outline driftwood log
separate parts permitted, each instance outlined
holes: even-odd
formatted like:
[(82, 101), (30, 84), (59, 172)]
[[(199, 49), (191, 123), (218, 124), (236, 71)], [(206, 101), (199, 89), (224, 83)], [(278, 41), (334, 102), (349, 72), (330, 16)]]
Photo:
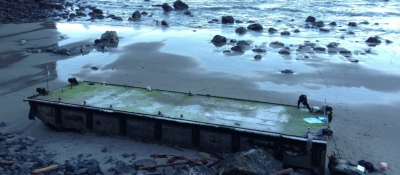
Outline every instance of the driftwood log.
[(47, 172), (58, 169), (59, 167), (59, 165), (57, 164), (53, 165), (47, 167), (34, 170), (30, 173), (34, 174), (38, 174)]
[(270, 174), (273, 175), (286, 175), (291, 173), (292, 171), (293, 173), (293, 169), (292, 168), (288, 168), (288, 169), (283, 170)]
[[(183, 156), (179, 156), (170, 154), (154, 154), (150, 156), (154, 158), (154, 163), (156, 158), (168, 158), (168, 156), (172, 156), (173, 157), (169, 159), (167, 163), (158, 165), (148, 166), (144, 166), (139, 168), (139, 169), (144, 170), (148, 169), (152, 169), (160, 167), (172, 166), (186, 164), (192, 163), (204, 166), (206, 165), (203, 165), (208, 163), (204, 160), (200, 159), (196, 159), (192, 160), (184, 157)], [(172, 162), (176, 160), (183, 160), (185, 161), (176, 162)]]
[(185, 160), (185, 161), (170, 163), (163, 164), (150, 166), (145, 166), (138, 168), (141, 170), (154, 169), (160, 167), (173, 166), (178, 165), (191, 163), (193, 161), (189, 161)]
[(12, 165), (16, 162), (14, 161), (4, 160), (0, 160), (0, 164), (7, 165)]

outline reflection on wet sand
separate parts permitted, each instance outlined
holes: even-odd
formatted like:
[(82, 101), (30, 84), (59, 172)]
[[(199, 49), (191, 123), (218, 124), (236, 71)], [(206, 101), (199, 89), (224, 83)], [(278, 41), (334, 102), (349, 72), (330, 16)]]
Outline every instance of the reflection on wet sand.
[[(89, 54), (75, 56), (57, 62), (57, 71), (60, 79), (65, 80), (71, 76), (77, 76), (83, 80), (110, 81), (122, 84), (136, 80), (141, 79), (140, 83), (146, 86), (146, 78), (137, 78), (149, 76), (157, 80), (157, 84), (169, 84), (171, 77), (183, 75), (188, 76), (190, 82), (207, 89), (207, 84), (195, 82), (198, 77), (215, 77), (216, 74), (226, 80), (248, 83), (247, 89), (288, 92), (299, 91), (308, 92), (311, 98), (323, 98), (333, 100), (341, 93), (340, 100), (349, 102), (364, 100), (360, 94), (368, 94), (381, 102), (394, 100), (393, 93), (398, 94), (400, 89), (396, 84), (400, 78), (393, 72), (399, 68), (400, 60), (394, 59), (395, 51), (392, 47), (380, 46), (373, 49), (375, 53), (367, 52), (365, 43), (356, 43), (343, 41), (339, 42), (341, 48), (348, 50), (353, 54), (347, 56), (340, 53), (314, 52), (312, 48), (304, 49), (303, 44), (310, 45), (311, 41), (307, 41), (302, 38), (298, 38), (246, 36), (239, 36), (235, 34), (223, 33), (228, 39), (247, 40), (251, 48), (263, 47), (267, 51), (261, 54), (263, 59), (254, 62), (254, 57), (257, 53), (248, 50), (241, 54), (227, 54), (223, 52), (230, 49), (234, 43), (217, 47), (210, 42), (213, 36), (222, 31), (203, 29), (194, 31), (183, 28), (173, 29), (146, 27), (137, 28), (112, 26), (96, 26), (77, 24), (57, 24), (57, 30), (69, 38), (62, 41), (59, 45), (71, 45), (80, 41), (98, 38), (103, 32), (112, 30), (117, 32), (120, 39), (119, 45), (104, 53), (92, 49)], [(278, 41), (289, 48), (290, 55), (283, 56), (278, 53), (281, 47), (268, 44), (274, 41)], [(324, 38), (313, 44), (324, 47), (336, 39)], [(281, 74), (284, 69), (292, 70), (294, 74)], [(355, 58), (360, 61), (354, 64), (348, 60)], [(76, 29), (72, 33), (70, 28)], [(148, 80), (149, 84), (155, 80)], [(94, 70), (92, 67), (99, 68)]]

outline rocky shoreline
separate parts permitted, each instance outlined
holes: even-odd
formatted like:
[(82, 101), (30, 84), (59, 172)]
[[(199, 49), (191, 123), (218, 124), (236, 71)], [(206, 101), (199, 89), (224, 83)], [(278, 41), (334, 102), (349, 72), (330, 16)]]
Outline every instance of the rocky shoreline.
[[(254, 149), (247, 151), (230, 154), (220, 155), (213, 155), (202, 152), (197, 153), (200, 159), (188, 159), (183, 156), (168, 154), (151, 154), (148, 159), (136, 160), (136, 153), (125, 153), (121, 155), (107, 156), (101, 160), (97, 160), (90, 154), (80, 153), (76, 156), (71, 157), (63, 162), (55, 162), (53, 157), (57, 156), (57, 152), (45, 150), (43, 146), (37, 144), (37, 140), (31, 136), (22, 136), (24, 132), (17, 132), (15, 133), (0, 133), (0, 174), (10, 175), (21, 174), (70, 175), (92, 175), (115, 174), (138, 174), (139, 172), (146, 175), (164, 175), (197, 174), (207, 175), (239, 173), (244, 175), (259, 174), (271, 174), (280, 171), (293, 174), (302, 174), (308, 172), (307, 170), (282, 169), (282, 163), (276, 160), (267, 152), (260, 149)], [(100, 150), (98, 150), (99, 154), (111, 152), (110, 148), (104, 147)], [(104, 164), (113, 164), (110, 168), (104, 170)], [(160, 164), (159, 159), (168, 159), (168, 162)], [(128, 160), (130, 161), (124, 161), (120, 159)]]
[[(334, 70), (332, 76), (323, 77), (322, 81), (328, 82), (330, 87), (340, 87), (345, 86), (351, 89), (346, 94), (354, 87), (363, 87), (379, 91), (380, 86), (391, 87), (388, 91), (396, 88), (392, 80), (384, 81), (387, 77), (374, 71), (365, 73), (361, 63), (375, 60), (375, 55), (385, 56), (384, 53), (378, 53), (380, 46), (389, 47), (396, 44), (392, 44), (392, 38), (375, 36), (367, 37), (358, 37), (361, 33), (368, 34), (368, 30), (350, 30), (366, 26), (383, 26), (383, 23), (367, 22), (369, 21), (359, 22), (348, 21), (338, 25), (335, 21), (324, 22), (312, 16), (305, 19), (294, 19), (297, 21), (301, 21), (302, 25), (295, 29), (293, 27), (285, 30), (277, 26), (266, 28), (255, 21), (249, 20), (235, 20), (234, 16), (217, 16), (208, 20), (210, 24), (235, 24), (243, 25), (230, 32), (240, 36), (254, 32), (266, 33), (283, 38), (282, 40), (269, 42), (267, 47), (277, 49), (276, 53), (283, 57), (292, 55), (296, 60), (305, 61), (315, 61), (318, 54), (342, 56), (344, 60), (357, 68), (345, 66), (339, 71), (330, 68), (337, 65), (330, 65), (322, 68), (318, 71), (325, 69), (329, 71)], [(37, 145), (37, 140), (30, 136), (23, 136), (22, 132), (11, 133), (0, 133), (0, 156), (2, 161), (12, 161), (1, 163), (0, 173), (11, 174), (21, 174), (28, 173), (34, 170), (59, 164), (58, 170), (52, 171), (52, 174), (73, 174), (93, 172), (95, 174), (112, 174), (137, 172), (138, 168), (133, 164), (137, 161), (134, 153), (128, 152), (103, 159), (93, 158), (93, 153), (109, 153), (110, 149), (106, 147), (94, 150), (91, 154), (82, 152), (64, 162), (54, 161), (55, 151), (45, 151), (43, 145)], [(0, 24), (44, 22), (97, 21), (109, 19), (117, 21), (128, 21), (134, 23), (139, 19), (157, 21), (152, 25), (158, 25), (159, 19), (152, 18), (152, 13), (144, 11), (129, 11), (130, 18), (124, 18), (114, 14), (110, 14), (104, 10), (78, 1), (72, 3), (67, 0), (5, 0), (0, 2)], [(372, 160), (375, 166), (380, 161), (388, 161), (394, 170), (395, 159), (387, 160), (393, 153), (385, 146), (366, 146), (365, 140), (372, 140), (376, 143), (383, 143), (380, 139), (379, 135), (387, 135), (383, 130), (393, 133), (390, 129), (391, 122), (381, 123), (387, 121), (379, 119), (379, 121), (374, 120), (374, 116), (382, 115), (378, 110), (374, 110), (378, 105), (380, 109), (392, 109), (392, 108), (374, 104), (362, 106), (358, 112), (349, 112), (356, 109), (351, 109), (339, 100), (337, 109), (342, 108), (342, 115), (336, 112), (335, 121), (332, 126), (336, 129), (337, 139), (346, 158), (362, 158), (368, 160)], [(267, 60), (269, 56), (276, 54), (268, 50), (270, 55), (266, 55), (267, 49), (263, 47), (255, 47), (253, 43), (247, 43), (239, 37), (239, 41), (221, 35), (214, 43), (212, 36), (208, 40), (218, 48), (221, 44), (232, 48), (217, 50), (224, 55), (237, 54), (252, 51), (255, 60)], [(104, 49), (95, 44), (88, 44), (82, 45), (77, 44), (73, 47), (63, 46), (47, 47), (49, 46), (27, 48), (29, 53), (42, 53), (46, 51), (58, 55), (83, 55), (93, 49), (100, 51)], [(297, 44), (291, 40), (289, 44), (282, 42), (285, 38), (305, 33), (311, 31), (319, 32), (322, 37), (334, 33), (337, 40), (342, 42), (332, 41), (330, 37), (327, 43), (321, 44), (318, 38), (313, 38), (301, 44)], [(167, 4), (153, 4), (160, 11), (170, 11), (178, 8), (174, 7), (172, 1)], [(367, 49), (343, 47), (344, 42), (356, 44), (362, 43)], [(286, 74), (296, 74), (302, 70), (285, 69), (280, 66), (278, 72)], [(185, 5), (179, 7), (185, 13), (177, 14), (195, 17)], [(347, 68), (355, 70), (340, 79), (341, 72), (346, 72)], [(169, 21), (162, 21), (160, 25), (164, 27), (175, 25)], [(149, 154), (147, 159), (141, 159), (150, 166), (153, 159)], [(380, 152), (391, 153), (379, 155), (369, 154), (376, 151), (377, 147)], [(311, 78), (307, 76), (307, 81), (314, 79), (319, 75), (313, 74)], [(361, 78), (371, 82), (357, 83)], [(157, 172), (145, 172), (149, 175), (163, 172), (157, 170)], [(98, 70), (100, 67), (92, 66), (91, 70)], [(107, 166), (112, 164), (111, 168), (104, 168), (104, 162)], [(346, 79), (350, 79), (346, 85), (342, 85), (340, 82), (346, 83)], [(375, 131), (365, 131), (366, 126), (371, 129)], [(18, 40), (19, 44), (24, 44), (23, 40)], [(360, 147), (368, 147), (360, 151)], [(25, 39), (25, 44), (31, 42)], [(371, 75), (375, 81), (370, 81)], [(290, 22), (284, 25), (291, 26)], [(386, 126), (381, 129), (377, 126)], [(368, 56), (374, 56), (374, 60)], [(339, 77), (338, 80), (331, 77)], [(382, 110), (386, 111), (397, 111), (391, 110)], [(23, 115), (28, 112), (23, 111)]]

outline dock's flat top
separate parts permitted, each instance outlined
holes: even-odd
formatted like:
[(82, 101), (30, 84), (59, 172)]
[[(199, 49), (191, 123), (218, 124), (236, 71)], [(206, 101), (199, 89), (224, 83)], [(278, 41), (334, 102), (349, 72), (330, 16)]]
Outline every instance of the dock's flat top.
[(297, 109), (297, 107), (291, 106), (244, 100), (215, 97), (210, 97), (202, 95), (191, 96), (187, 93), (183, 93), (154, 90), (150, 91), (142, 88), (128, 87), (113, 85), (104, 85), (100, 83), (95, 83), (83, 82), (71, 87), (67, 86), (52, 91), (46, 96), (37, 96), (36, 99), (58, 102), (60, 97), (62, 103), (68, 103), (82, 106), (85, 100), (87, 106), (103, 108), (109, 109), (112, 104), (112, 110), (117, 110), (145, 114), (158, 115), (159, 111), (166, 117), (179, 119), (186, 120), (238, 128), (248, 129), (303, 137), (308, 126), (314, 133), (323, 126), (323, 123), (308, 123), (303, 118), (315, 118), (319, 116), (313, 113), (309, 113), (307, 109)]

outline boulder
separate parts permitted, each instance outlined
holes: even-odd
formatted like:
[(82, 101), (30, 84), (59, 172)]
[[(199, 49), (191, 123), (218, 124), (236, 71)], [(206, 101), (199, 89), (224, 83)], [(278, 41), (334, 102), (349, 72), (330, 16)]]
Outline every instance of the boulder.
[(261, 55), (257, 55), (253, 58), (257, 60), (263, 59), (262, 58), (262, 56)]
[(282, 70), (281, 73), (289, 74), (293, 74), (294, 72), (293, 71), (289, 69), (284, 69), (286, 70)]
[(221, 20), (222, 24), (234, 23), (234, 18), (231, 16), (222, 16)]
[(357, 26), (357, 23), (355, 22), (350, 22), (349, 21), (348, 26), (352, 26), (353, 27)]
[(123, 20), (122, 17), (114, 16), (116, 17), (112, 17), (113, 20), (122, 21)]
[(163, 10), (169, 12), (167, 11), (172, 11), (173, 9), (171, 6), (166, 3), (163, 3), (161, 7), (162, 7)]
[(141, 13), (139, 11), (135, 11), (132, 15), (132, 20), (139, 20), (141, 17)]
[(219, 44), (225, 44), (227, 40), (226, 37), (219, 35), (215, 35), (211, 41), (212, 43)]
[(118, 45), (119, 39), (117, 34), (116, 31), (107, 31), (101, 35), (101, 38), (99, 42), (97, 39), (97, 43), (96, 42), (95, 40), (95, 44), (103, 44), (106, 45), (110, 46), (115, 47)]
[(331, 30), (324, 28), (320, 28), (319, 31), (324, 32), (329, 32)]
[(284, 43), (277, 41), (273, 41), (269, 44), (280, 47), (284, 47)]
[(103, 14), (103, 11), (100, 9), (95, 8), (95, 9), (92, 10), (93, 13), (98, 14)]
[(337, 23), (336, 22), (332, 22), (330, 23), (328, 24), (332, 26), (337, 26)]
[(256, 48), (257, 49), (252, 49), (253, 52), (260, 52), (261, 53), (266, 52), (266, 49)]
[(243, 27), (238, 27), (240, 28), (236, 28), (235, 33), (241, 34), (245, 34), (247, 31), (247, 29)]
[(278, 53), (282, 55), (290, 55), (290, 50), (286, 48), (282, 48), (281, 51), (280, 49)]
[(369, 37), (365, 42), (369, 43), (373, 43), (377, 44), (381, 43), (381, 39), (380, 41), (379, 37), (373, 36), (375, 37)]
[(231, 175), (235, 174), (246, 175), (268, 175), (282, 170), (282, 163), (275, 159), (267, 152), (263, 150), (259, 149), (251, 149), (251, 150), (235, 153), (229, 155), (221, 162), (220, 167), (219, 175)]
[(313, 23), (313, 26), (318, 27), (324, 27), (325, 25), (323, 21), (317, 21)]
[(332, 42), (328, 44), (327, 47), (330, 48), (334, 48), (338, 47), (339, 44), (335, 42)]
[(256, 24), (251, 24), (246, 28), (250, 30), (254, 30), (258, 31), (263, 30), (263, 26), (260, 24), (254, 23)]
[(322, 47), (317, 47), (313, 49), (314, 51), (325, 52), (326, 50), (326, 48)]
[(180, 0), (176, 0), (173, 4), (173, 7), (178, 10), (184, 10), (189, 8), (189, 6), (185, 3)]
[(316, 21), (316, 18), (313, 16), (308, 16), (305, 21), (308, 22), (312, 22), (312, 23)]
[(168, 22), (167, 22), (164, 20), (162, 20), (161, 23), (162, 26), (169, 26)]
[(270, 33), (274, 33), (278, 31), (277, 30), (271, 27), (268, 29), (269, 34)]
[(233, 47), (232, 46), (231, 50), (239, 52), (244, 53), (244, 51), (245, 47), (241, 45), (237, 45)]
[(281, 32), (281, 35), (287, 36), (291, 35), (289, 31), (285, 31)]
[(239, 40), (241, 41), (238, 41), (236, 45), (249, 46), (250, 46), (250, 44), (243, 40)]

